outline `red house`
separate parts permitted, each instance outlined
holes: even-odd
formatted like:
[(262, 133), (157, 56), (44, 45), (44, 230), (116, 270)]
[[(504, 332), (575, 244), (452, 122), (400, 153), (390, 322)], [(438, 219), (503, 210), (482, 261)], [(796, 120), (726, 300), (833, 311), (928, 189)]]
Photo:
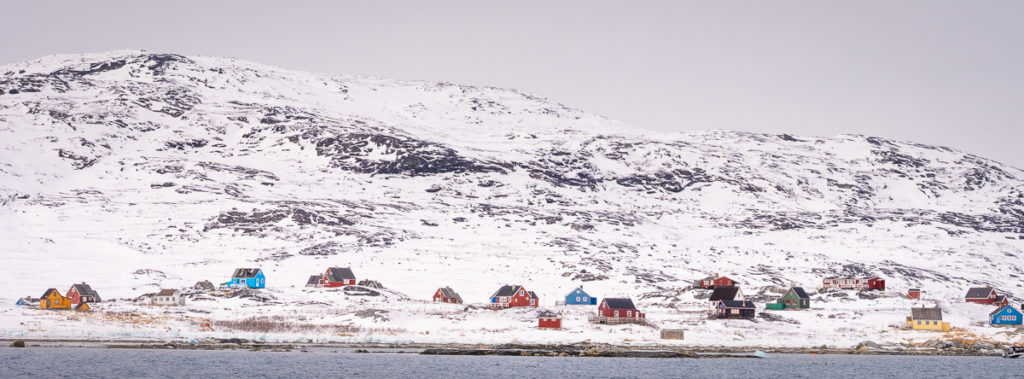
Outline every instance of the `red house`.
[(983, 304), (995, 304), (997, 299), (998, 295), (994, 289), (990, 287), (976, 287), (974, 288), (970, 288), (965, 297), (965, 301), (968, 302)]
[(504, 285), (490, 297), (490, 301), (492, 308), (522, 307), (539, 307), (539, 297), (532, 291), (528, 291), (523, 287), (519, 285)]
[(597, 309), (598, 316), (619, 322), (633, 320), (641, 320), (646, 317), (643, 313), (636, 309), (630, 298), (604, 298)]
[(736, 284), (736, 282), (727, 277), (719, 277), (717, 273), (713, 276), (710, 276), (698, 281), (697, 283), (697, 287), (708, 289), (720, 288), (725, 287), (734, 287)]
[(67, 292), (66, 297), (70, 298), (72, 305), (78, 304), (82, 302), (86, 302), (91, 303), (96, 302), (100, 302), (101, 300), (97, 292), (94, 290), (87, 284), (83, 282), (79, 284), (73, 284)]
[(436, 302), (448, 303), (461, 304), (463, 303), (462, 297), (449, 287), (444, 287), (438, 289), (433, 296), (433, 301)]
[(324, 275), (324, 280), (323, 287), (341, 287), (349, 285), (356, 285), (356, 279), (351, 269), (347, 267), (343, 268), (339, 267), (329, 267)]
[(885, 280), (877, 277), (865, 278), (854, 278), (850, 277), (838, 278), (827, 278), (823, 280), (823, 287), (828, 288), (851, 289), (863, 291), (868, 290), (885, 290)]
[(911, 299), (920, 299), (921, 293), (920, 289), (914, 288), (908, 290), (907, 298)]
[(553, 312), (547, 311), (549, 312), (540, 312), (538, 315), (538, 328), (543, 329), (561, 329), (561, 316)]

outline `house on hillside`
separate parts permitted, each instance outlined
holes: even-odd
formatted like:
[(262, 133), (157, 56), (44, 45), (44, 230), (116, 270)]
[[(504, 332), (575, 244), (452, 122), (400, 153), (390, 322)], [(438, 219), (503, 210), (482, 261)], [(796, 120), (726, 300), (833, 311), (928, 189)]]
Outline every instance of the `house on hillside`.
[(160, 289), (162, 290), (155, 294), (151, 298), (151, 304), (161, 306), (176, 306), (185, 304), (185, 300), (180, 291), (176, 289)]
[(66, 297), (71, 298), (71, 304), (74, 305), (83, 302), (95, 303), (96, 302), (101, 302), (101, 299), (97, 292), (90, 286), (84, 282), (77, 284), (73, 284), (67, 292)]
[(721, 276), (719, 277), (717, 273), (712, 276), (709, 276), (703, 279), (697, 281), (696, 286), (699, 288), (712, 289), (724, 287), (734, 287), (738, 283), (727, 277)]
[(73, 307), (76, 312), (91, 312), (91, 307), (88, 302), (80, 302), (80, 303)]
[(938, 307), (920, 307), (911, 309), (912, 312), (911, 316), (908, 316), (906, 322), (908, 326), (915, 330), (926, 330), (948, 332), (950, 329), (950, 323), (942, 321), (942, 310)]
[(1009, 300), (1006, 296), (1002, 295), (997, 295), (994, 301), (993, 302), (994, 305), (1001, 306), (1009, 305)]
[(1022, 315), (1021, 311), (1010, 305), (1003, 305), (996, 310), (990, 313), (990, 324), (994, 326), (1014, 326), (1019, 327), (1024, 325), (1024, 315)]
[(987, 287), (978, 287), (970, 288), (965, 297), (965, 302), (969, 302), (983, 304), (996, 304), (996, 301), (999, 296), (994, 288), (986, 286)]
[(561, 329), (561, 322), (562, 320), (561, 315), (555, 313), (551, 311), (542, 311), (538, 313), (538, 329)]
[(751, 319), (755, 318), (756, 310), (753, 302), (744, 300), (719, 300), (715, 306), (714, 318), (723, 319), (739, 318), (746, 319)]
[(361, 286), (369, 288), (378, 289), (384, 289), (384, 287), (380, 282), (376, 280), (365, 279), (358, 282), (358, 285)]
[(433, 301), (436, 302), (458, 304), (462, 304), (463, 300), (459, 294), (449, 287), (446, 286), (438, 289), (433, 296)]
[(584, 291), (582, 287), (578, 287), (565, 296), (565, 305), (597, 305), (597, 299)]
[(204, 292), (216, 291), (216, 286), (208, 280), (204, 280), (206, 281), (201, 281), (197, 282), (193, 287), (194, 290)]
[(885, 280), (875, 276), (876, 277), (864, 278), (847, 277), (835, 278), (827, 278), (823, 280), (823, 288), (849, 289), (861, 291), (874, 290), (885, 290)]
[(20, 298), (16, 301), (16, 305), (21, 306), (30, 306), (34, 307), (39, 305), (39, 303), (40, 299), (31, 297), (32, 296), (28, 296)]
[(44, 293), (40, 299), (40, 309), (71, 309), (72, 307), (71, 299), (60, 294), (59, 291), (54, 288), (50, 288)]
[(709, 298), (709, 308), (713, 313), (717, 311), (718, 303), (722, 300), (735, 300), (742, 301), (746, 300), (740, 288), (741, 287), (720, 287), (715, 289), (714, 289)]
[(264, 272), (259, 268), (237, 268), (234, 272), (230, 281), (224, 284), (228, 289), (236, 288), (242, 288), (261, 289), (266, 287)]
[(348, 267), (329, 267), (323, 275), (324, 279), (323, 286), (331, 288), (336, 287), (343, 287), (349, 285), (356, 285), (356, 278), (352, 270)]
[(316, 274), (318, 275), (313, 275), (309, 277), (305, 286), (305, 287), (310, 288), (318, 288), (323, 287), (324, 279), (323, 274)]
[(907, 295), (908, 299), (920, 299), (921, 297), (921, 290), (917, 288), (912, 288), (908, 290), (908, 294)]
[(645, 314), (637, 309), (631, 299), (627, 298), (604, 298), (601, 302), (597, 310), (597, 317), (590, 321), (603, 324), (640, 323), (645, 323)]
[(805, 309), (809, 308), (810, 300), (808, 295), (802, 287), (791, 287), (776, 303), (772, 304), (771, 303), (766, 306), (769, 309), (781, 310), (782, 309)]
[(536, 294), (532, 291), (525, 290), (525, 288), (519, 285), (504, 285), (497, 290), (490, 298), (490, 303), (493, 308), (524, 307), (539, 307), (539, 299)]

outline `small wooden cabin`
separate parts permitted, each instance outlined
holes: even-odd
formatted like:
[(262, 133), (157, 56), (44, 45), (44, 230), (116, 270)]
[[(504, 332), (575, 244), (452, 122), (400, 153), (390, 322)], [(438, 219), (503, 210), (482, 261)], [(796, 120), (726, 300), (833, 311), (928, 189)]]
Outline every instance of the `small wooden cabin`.
[(215, 291), (216, 287), (213, 283), (208, 280), (203, 281), (199, 281), (193, 286), (193, 290), (205, 292)]
[(310, 288), (318, 288), (323, 287), (324, 277), (321, 273), (317, 275), (313, 275), (309, 277), (305, 286), (305, 287)]
[(40, 309), (62, 309), (69, 310), (72, 308), (71, 299), (62, 295), (54, 288), (50, 288), (44, 293), (40, 299)]
[(561, 316), (553, 312), (548, 311), (544, 312), (538, 312), (538, 329), (561, 329), (562, 325), (562, 320)]
[(782, 297), (779, 302), (783, 304), (785, 309), (806, 309), (810, 307), (810, 300), (808, 295), (802, 287), (791, 287)]
[(910, 290), (909, 288), (907, 295), (908, 299), (920, 299), (921, 297), (921, 290), (917, 288), (911, 288)]
[(925, 330), (946, 332), (950, 331), (950, 323), (942, 321), (942, 310), (938, 307), (920, 307), (911, 309), (912, 313), (907, 319), (907, 325), (915, 330)]
[(581, 288), (583, 287), (578, 287), (565, 296), (565, 305), (597, 305), (597, 298), (590, 295)]
[(459, 294), (451, 288), (446, 286), (447, 287), (438, 288), (433, 296), (433, 301), (436, 302), (458, 304), (462, 304), (463, 300)]
[(539, 299), (536, 294), (532, 291), (525, 290), (524, 286), (516, 285), (505, 285), (501, 287), (491, 296), (490, 301), (492, 308), (525, 307), (539, 307)]
[(722, 300), (735, 300), (744, 301), (745, 297), (739, 287), (718, 287), (720, 288), (715, 288), (709, 298), (709, 308), (712, 313), (717, 312), (718, 303)]
[(660, 339), (683, 340), (684, 338), (684, 329), (662, 329), (660, 332)]
[(627, 298), (604, 298), (601, 302), (596, 313), (601, 317), (607, 318), (610, 321), (626, 321), (631, 319), (640, 320), (645, 319), (645, 314), (637, 309), (631, 299)]
[(1003, 305), (996, 310), (990, 313), (990, 324), (994, 326), (1019, 326), (1024, 325), (1024, 315), (1022, 315), (1021, 311), (1010, 305)]
[(163, 289), (151, 297), (151, 304), (161, 306), (176, 306), (185, 304), (185, 300), (182, 296), (181, 292), (176, 289)]
[(715, 318), (724, 319), (734, 318), (751, 319), (755, 318), (756, 312), (754, 303), (750, 301), (740, 300), (720, 300), (716, 307)]
[(263, 272), (260, 268), (237, 268), (234, 272), (230, 281), (226, 283), (226, 288), (243, 288), (260, 289), (265, 288), (266, 284), (265, 280), (265, 276)]
[(70, 298), (73, 305), (83, 302), (91, 302), (89, 303), (101, 302), (101, 299), (97, 292), (89, 285), (83, 282), (78, 284), (73, 284), (67, 292), (66, 297)]
[(715, 275), (706, 277), (706, 278), (700, 280), (696, 283), (696, 287), (708, 289), (712, 289), (724, 287), (734, 287), (737, 283), (728, 277), (720, 276), (716, 273)]
[(77, 312), (91, 312), (91, 308), (87, 302), (81, 302), (73, 308)]
[(32, 296), (28, 296), (20, 298), (16, 301), (16, 305), (21, 306), (38, 306), (40, 301), (40, 299), (31, 297)]
[(358, 282), (358, 285), (361, 286), (369, 288), (378, 289), (384, 289), (384, 287), (379, 281), (375, 280), (367, 279), (363, 279)]
[(978, 287), (970, 288), (965, 296), (965, 302), (969, 302), (983, 304), (995, 304), (998, 295), (994, 288), (986, 286), (987, 287)]
[(356, 278), (350, 267), (329, 267), (323, 275), (324, 279), (323, 286), (329, 288), (338, 287), (342, 287), (350, 285), (356, 285)]

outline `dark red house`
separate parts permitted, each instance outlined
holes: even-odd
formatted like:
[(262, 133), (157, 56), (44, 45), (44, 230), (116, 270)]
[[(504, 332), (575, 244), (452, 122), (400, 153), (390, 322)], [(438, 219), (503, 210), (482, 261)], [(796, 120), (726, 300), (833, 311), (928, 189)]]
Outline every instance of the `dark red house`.
[(913, 288), (908, 290), (907, 298), (911, 299), (920, 299), (921, 294), (921, 290), (916, 288)]
[(970, 288), (965, 297), (965, 301), (968, 302), (983, 304), (995, 304), (997, 299), (998, 295), (994, 289), (990, 287), (976, 287), (974, 288)]
[(504, 285), (497, 290), (490, 298), (490, 303), (493, 308), (522, 307), (539, 307), (539, 297), (532, 291), (528, 291), (523, 287), (519, 285)]
[(720, 277), (716, 274), (714, 276), (710, 276), (700, 280), (697, 283), (697, 287), (708, 289), (720, 288), (727, 287), (734, 287), (736, 284), (736, 282), (729, 278), (724, 276)]
[(433, 301), (436, 302), (448, 303), (461, 304), (463, 303), (461, 296), (449, 287), (438, 288), (433, 297)]
[(329, 267), (324, 274), (324, 280), (323, 287), (341, 287), (349, 285), (356, 285), (356, 279), (351, 269), (347, 267), (344, 268), (340, 267)]
[(636, 309), (630, 298), (604, 298), (598, 308), (597, 312), (599, 316), (607, 318), (630, 319), (643, 319), (646, 317), (643, 313)]
[(545, 329), (561, 329), (561, 316), (552, 312), (549, 311), (545, 312), (540, 312), (538, 315), (538, 328)]
[(66, 297), (70, 298), (72, 305), (78, 304), (82, 302), (86, 302), (91, 303), (96, 302), (100, 302), (101, 300), (97, 292), (94, 290), (87, 284), (83, 282), (79, 284), (73, 284), (67, 292)]

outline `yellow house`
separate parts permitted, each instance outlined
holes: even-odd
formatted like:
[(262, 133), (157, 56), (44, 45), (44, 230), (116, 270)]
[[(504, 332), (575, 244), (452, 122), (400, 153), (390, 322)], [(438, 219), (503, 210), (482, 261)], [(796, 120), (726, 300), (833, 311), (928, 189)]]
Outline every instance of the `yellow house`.
[(946, 332), (950, 331), (950, 323), (942, 321), (942, 313), (941, 308), (937, 307), (932, 308), (920, 307), (920, 308), (911, 308), (912, 313), (911, 316), (907, 317), (907, 325), (911, 327), (915, 330), (929, 330)]
[(77, 306), (74, 307), (75, 311), (80, 312), (91, 312), (91, 308), (88, 303), (84, 302), (80, 302)]
[(40, 299), (40, 309), (71, 309), (71, 299), (62, 295), (54, 288), (49, 288)]

